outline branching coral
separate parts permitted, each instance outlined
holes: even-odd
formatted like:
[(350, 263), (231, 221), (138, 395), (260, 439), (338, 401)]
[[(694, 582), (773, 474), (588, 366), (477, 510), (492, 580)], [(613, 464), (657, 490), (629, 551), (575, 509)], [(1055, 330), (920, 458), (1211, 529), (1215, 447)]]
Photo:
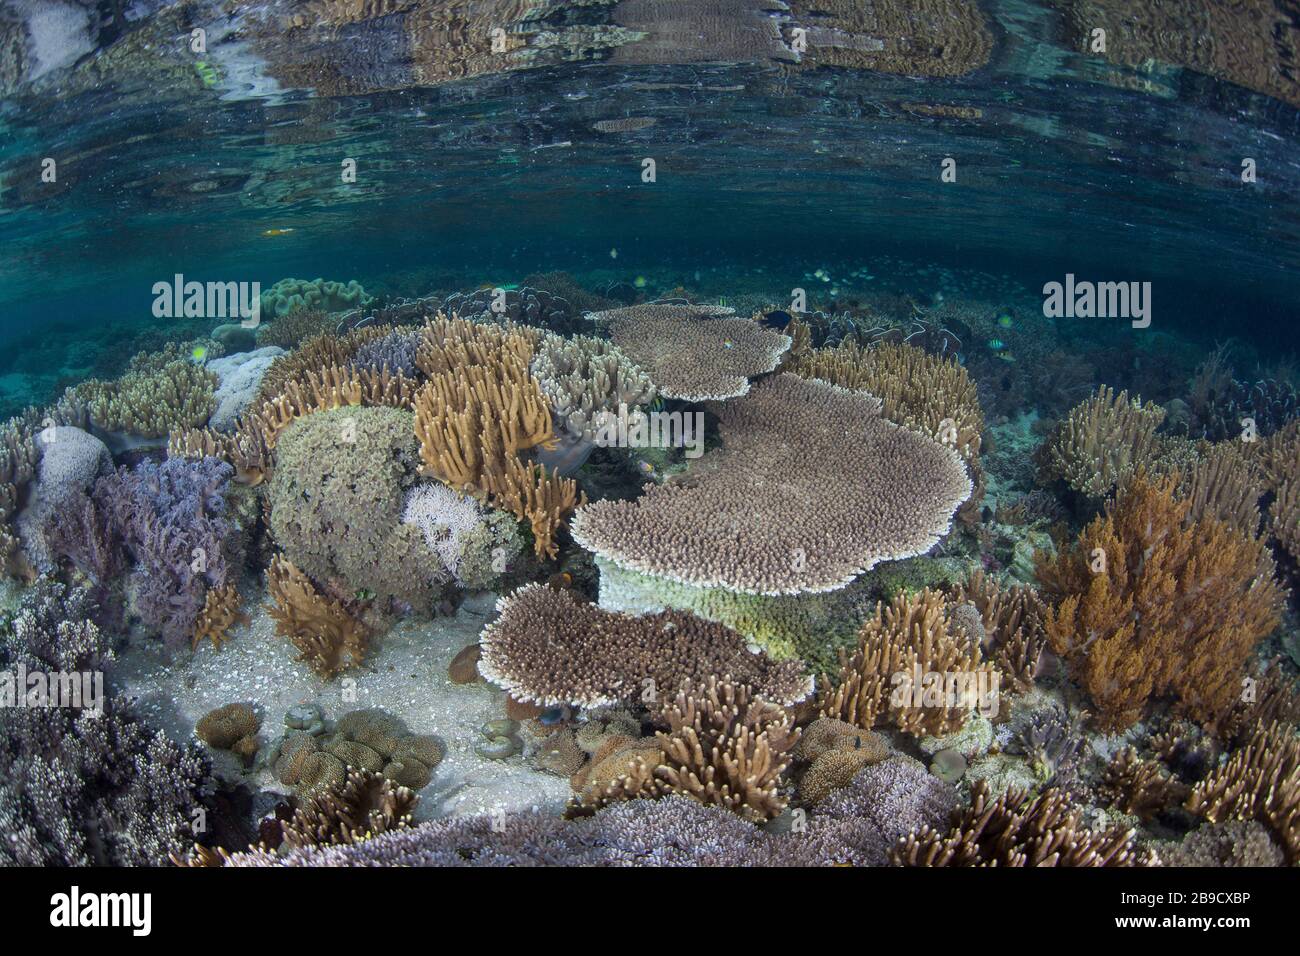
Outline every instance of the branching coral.
[(405, 496), (401, 521), (419, 529), (428, 549), (439, 557), (444, 573), (462, 587), (469, 589), (484, 589), (492, 586), (513, 569), (521, 556), (523, 541), (514, 516), (484, 507), (470, 497), (461, 495), (440, 482), (428, 481), (413, 486)]
[(621, 405), (630, 410), (655, 400), (656, 391), (648, 376), (617, 347), (602, 339), (585, 336), (563, 337), (549, 332), (539, 344), (529, 369), (548, 399), (560, 431), (568, 436), (590, 442), (596, 438), (597, 418), (601, 413), (617, 414)]
[(974, 573), (968, 581), (957, 589), (952, 598), (954, 604), (970, 603), (978, 612), (983, 635), (980, 640), (1001, 674), (1013, 681), (1018, 690), (1025, 691), (1032, 687), (1046, 643), (1044, 628), (1045, 606), (1033, 588), (1019, 584), (1003, 589), (981, 570)]
[(723, 447), (705, 456), (685, 481), (653, 486), (634, 502), (602, 501), (580, 508), (571, 529), (576, 542), (624, 568), (691, 585), (770, 595), (838, 590), (878, 562), (924, 553), (949, 529), (953, 511), (972, 491), (961, 460), (952, 449), (879, 418), (879, 403), (870, 397), (783, 373), (758, 385), (746, 397), (717, 406)]
[(295, 811), (290, 819), (282, 823), (283, 846), (290, 850), (308, 847), (355, 844), (379, 834), (408, 828), (411, 824), (411, 815), (419, 801), (418, 795), (404, 786), (396, 785), (382, 774), (360, 769), (349, 770), (342, 784), (312, 794)]
[(1172, 479), (1157, 481), (1138, 476), (1082, 533), (1076, 547), (1039, 561), (1038, 576), (1055, 603), (1044, 625), (1053, 650), (1066, 660), (1075, 679), (1091, 694), (1102, 727), (1118, 730), (1134, 722), (1152, 697), (1174, 697), (1179, 711), (1211, 724), (1224, 718), (1240, 693), (1244, 662), (1259, 640), (1278, 624), (1283, 594), (1272, 576), (1272, 562), (1262, 541), (1241, 534), (1211, 516), (1188, 523), (1189, 503), (1174, 499)]
[(980, 780), (973, 786), (972, 805), (958, 815), (952, 828), (945, 834), (928, 827), (915, 831), (897, 845), (891, 854), (894, 864), (908, 866), (1023, 867), (1027, 866), (1116, 867), (1159, 865), (1153, 853), (1135, 848), (1132, 831), (1112, 831), (1098, 835), (1080, 826), (1080, 811), (1071, 808), (1072, 800), (1066, 793), (1051, 788), (1035, 798), (1013, 789), (992, 801), (986, 782)]
[(226, 489), (231, 472), (230, 466), (212, 457), (192, 460), (170, 459), (160, 464), (148, 461), (98, 480), (94, 495), (110, 515), (136, 565), (130, 582), (135, 595), (134, 610), (147, 625), (158, 630), (170, 649), (184, 646), (194, 641), (196, 624), (208, 601), (209, 588), (223, 589), (231, 581), (233, 526), (227, 517)]
[(195, 622), (192, 640), (192, 649), (196, 650), (201, 642), (207, 637), (217, 649), (230, 639), (229, 631), (236, 625), (247, 625), (251, 619), (241, 609), (241, 598), (235, 583), (228, 583), (223, 586), (210, 588), (206, 592), (204, 605)]
[(540, 465), (526, 464), (517, 456), (533, 446), (552, 447), (555, 441), (549, 405), (536, 380), (528, 372), (535, 336), (491, 325), (478, 325), (440, 315), (427, 325), (415, 361), (431, 379), (414, 397), (415, 427), (425, 474), (442, 480), (456, 490), (470, 493), (531, 522), (537, 556), (557, 554), (556, 532), (580, 499), (577, 484)]
[(669, 729), (656, 735), (657, 749), (634, 757), (629, 773), (598, 792), (587, 794), (583, 809), (592, 809), (617, 799), (657, 798), (671, 794), (683, 794), (701, 803), (720, 805), (751, 821), (760, 822), (780, 814), (786, 802), (778, 793), (777, 784), (790, 759), (789, 752), (800, 737), (788, 712), (755, 696), (749, 687), (711, 678), (698, 690), (687, 684), (663, 713)]
[(915, 735), (942, 736), (960, 729), (975, 708), (985, 702), (981, 696), (997, 690), (1000, 677), (991, 664), (981, 662), (979, 642), (955, 621), (942, 594), (927, 588), (916, 594), (898, 593), (890, 604), (878, 606), (877, 614), (862, 627), (858, 650), (842, 669), (837, 686), (827, 694), (820, 712), (869, 730), (884, 716), (899, 729)]
[(669, 305), (640, 305), (590, 314), (587, 318), (607, 324), (611, 341), (646, 372), (661, 396), (688, 401), (721, 400), (744, 395), (750, 390), (749, 378), (773, 371), (793, 340), (754, 320), (734, 317), (730, 308)]
[(115, 382), (88, 381), (76, 387), (78, 396), (86, 403), (93, 423), (101, 429), (151, 438), (166, 436), (170, 430), (202, 427), (216, 408), (214, 392), (218, 384), (217, 376), (193, 361), (183, 359), (170, 362), (157, 369), (131, 371)]
[(479, 670), (484, 677), (509, 691), (515, 699), (548, 706), (571, 704), (592, 707), (624, 703), (659, 703), (669, 700), (688, 682), (702, 683), (711, 675), (726, 675), (736, 682), (749, 684), (765, 699), (781, 704), (795, 703), (811, 694), (811, 682), (801, 675), (798, 661), (776, 663), (763, 654), (749, 651), (743, 638), (729, 628), (675, 610), (641, 617), (604, 610), (587, 602), (577, 592), (532, 583), (498, 602), (499, 617), (484, 629)]
[(369, 630), (362, 622), (349, 613), (342, 603), (322, 596), (303, 572), (282, 556), (276, 556), (269, 565), (267, 576), (267, 590), (274, 603), (266, 608), (276, 623), (278, 633), (290, 639), (300, 652), (299, 660), (303, 660), (321, 677), (329, 679), (346, 668), (359, 666), (364, 659), (369, 643)]
[(1165, 418), (1165, 410), (1154, 403), (1142, 404), (1139, 398), (1130, 400), (1125, 390), (1117, 394), (1104, 385), (1089, 399), (1072, 409), (1048, 440), (1042, 451), (1042, 468), (1046, 476), (1063, 479), (1074, 490), (1093, 498), (1101, 498), (1128, 479), (1140, 468), (1153, 465), (1164, 446), (1155, 431)]
[(1285, 851), (1289, 864), (1300, 862), (1300, 744), (1293, 724), (1274, 722), (1267, 725), (1258, 725), (1250, 739), (1207, 777), (1196, 785), (1187, 801), (1187, 809), (1213, 822), (1232, 820), (1255, 820), (1268, 827)]
[(1098, 795), (1107, 803), (1126, 813), (1131, 813), (1146, 821), (1186, 798), (1189, 789), (1170, 774), (1168, 770), (1158, 761), (1142, 759), (1134, 748), (1129, 747), (1117, 752), (1108, 763), (1098, 788)]

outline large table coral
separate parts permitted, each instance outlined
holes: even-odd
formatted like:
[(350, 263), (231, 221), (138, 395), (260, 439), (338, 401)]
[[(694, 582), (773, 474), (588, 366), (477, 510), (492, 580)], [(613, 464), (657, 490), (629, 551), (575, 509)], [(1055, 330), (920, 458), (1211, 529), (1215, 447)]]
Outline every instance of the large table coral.
[(878, 399), (784, 373), (761, 383), (745, 398), (717, 406), (723, 447), (708, 453), (684, 481), (651, 487), (636, 502), (602, 501), (578, 509), (571, 526), (575, 541), (622, 567), (678, 582), (768, 595), (837, 590), (877, 563), (927, 552), (949, 528), (954, 511), (973, 491), (961, 458), (952, 448), (881, 419)]

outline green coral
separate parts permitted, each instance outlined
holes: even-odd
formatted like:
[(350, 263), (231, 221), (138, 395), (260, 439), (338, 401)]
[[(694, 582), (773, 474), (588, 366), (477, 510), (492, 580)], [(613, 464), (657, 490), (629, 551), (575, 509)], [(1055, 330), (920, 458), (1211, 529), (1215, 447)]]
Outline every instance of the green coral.
[(769, 596), (740, 593), (718, 588), (700, 588), (626, 570), (598, 556), (594, 560), (600, 571), (600, 606), (635, 613), (650, 613), (669, 608), (691, 611), (701, 617), (727, 625), (761, 647), (776, 660), (800, 658), (812, 673), (836, 673), (840, 649), (850, 651), (856, 643), (856, 631), (870, 611), (871, 576), (838, 591), (814, 594)]
[(165, 361), (141, 360), (134, 369), (115, 381), (88, 380), (75, 389), (76, 397), (84, 402), (95, 425), (107, 431), (127, 433), (148, 438), (165, 437), (171, 429), (203, 427), (217, 406), (214, 393), (218, 383), (217, 376), (193, 361), (182, 359)]
[(368, 306), (374, 300), (355, 279), (345, 283), (322, 279), (306, 280), (287, 278), (277, 282), (261, 295), (261, 315), (270, 320), (298, 310), (309, 309), (327, 312), (337, 312)]
[(440, 562), (427, 548), (418, 529), (401, 522), (404, 493), (418, 478), (419, 456), (411, 412), (387, 407), (350, 407), (308, 415), (288, 428), (278, 442), (273, 476), (269, 488), (271, 534), (288, 559), (320, 584), (352, 593), (370, 592), (383, 603), (394, 599), (414, 607), (427, 607), (439, 591), (434, 572)]

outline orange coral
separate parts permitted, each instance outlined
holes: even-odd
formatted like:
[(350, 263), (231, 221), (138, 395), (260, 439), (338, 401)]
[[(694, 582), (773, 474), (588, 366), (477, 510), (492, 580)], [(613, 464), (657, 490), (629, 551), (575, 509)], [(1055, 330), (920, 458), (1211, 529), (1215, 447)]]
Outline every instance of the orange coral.
[(240, 609), (240, 596), (236, 587), (233, 583), (220, 588), (209, 588), (206, 594), (204, 607), (196, 618), (192, 640), (192, 649), (196, 649), (205, 637), (210, 639), (215, 647), (220, 648), (229, 638), (229, 630), (237, 624), (248, 624), (251, 618)]
[(1272, 561), (1262, 541), (1244, 534), (1211, 516), (1188, 522), (1190, 502), (1175, 499), (1176, 475), (1157, 481), (1138, 475), (1082, 533), (1076, 546), (1048, 559), (1040, 558), (1038, 576), (1056, 603), (1044, 621), (1049, 643), (1092, 697), (1101, 727), (1115, 730), (1134, 723), (1152, 697), (1173, 697), (1180, 711), (1206, 724), (1226, 717), (1241, 691), (1244, 665), (1255, 644), (1278, 625), (1283, 595), (1272, 574)]
[(303, 572), (282, 556), (276, 555), (267, 570), (268, 592), (275, 603), (266, 608), (277, 625), (277, 632), (291, 640), (300, 652), (299, 660), (305, 661), (316, 673), (327, 680), (344, 669), (357, 666), (362, 662), (368, 649), (369, 631), (363, 623), (352, 616), (340, 602), (322, 596)]

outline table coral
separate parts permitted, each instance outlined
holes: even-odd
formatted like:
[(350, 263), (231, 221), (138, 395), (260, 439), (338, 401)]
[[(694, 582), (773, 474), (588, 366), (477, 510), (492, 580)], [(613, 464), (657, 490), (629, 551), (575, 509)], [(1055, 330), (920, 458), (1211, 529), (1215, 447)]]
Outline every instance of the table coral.
[(760, 383), (746, 397), (717, 405), (723, 447), (705, 455), (683, 481), (648, 487), (636, 501), (602, 501), (579, 508), (571, 527), (576, 542), (624, 568), (687, 584), (769, 595), (838, 590), (879, 562), (925, 553), (950, 528), (953, 511), (970, 496), (972, 485), (955, 450), (881, 418), (878, 399), (784, 373)]

